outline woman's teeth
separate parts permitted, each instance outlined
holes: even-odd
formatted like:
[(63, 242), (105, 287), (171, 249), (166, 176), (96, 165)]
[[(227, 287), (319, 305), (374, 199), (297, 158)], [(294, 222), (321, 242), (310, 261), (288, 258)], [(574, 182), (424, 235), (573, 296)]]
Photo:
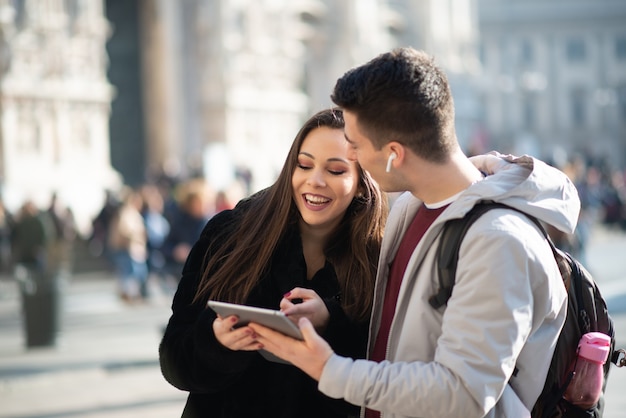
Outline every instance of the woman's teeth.
[(310, 204), (317, 205), (325, 204), (329, 202), (331, 200), (326, 198), (318, 196), (309, 195), (305, 195), (305, 197), (306, 201)]

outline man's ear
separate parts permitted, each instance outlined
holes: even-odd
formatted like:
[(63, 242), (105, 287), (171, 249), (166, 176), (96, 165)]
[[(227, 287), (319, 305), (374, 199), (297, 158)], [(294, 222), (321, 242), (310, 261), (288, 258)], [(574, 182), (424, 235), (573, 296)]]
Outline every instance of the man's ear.
[(385, 172), (388, 173), (391, 171), (393, 161), (397, 158), (397, 154), (395, 152), (391, 152), (388, 158), (386, 167)]
[(405, 146), (402, 144), (398, 142), (394, 141), (387, 143), (386, 146), (388, 155), (390, 155), (394, 154), (396, 156), (392, 159), (399, 161), (397, 162), (400, 162), (405, 158), (406, 150)]
[(382, 151), (388, 153), (388, 157), (386, 166), (385, 171), (386, 173), (390, 173), (393, 166), (394, 161), (398, 159), (400, 154), (404, 152), (403, 148), (400, 143), (395, 142), (391, 142), (384, 147), (387, 149)]

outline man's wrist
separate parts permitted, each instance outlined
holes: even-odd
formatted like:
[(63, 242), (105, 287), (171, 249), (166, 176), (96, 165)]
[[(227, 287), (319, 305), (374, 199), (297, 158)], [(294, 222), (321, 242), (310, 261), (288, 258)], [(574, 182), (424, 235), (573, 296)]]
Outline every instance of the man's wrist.
[(349, 372), (354, 362), (351, 358), (339, 356), (333, 352), (330, 357), (325, 362), (318, 380), (318, 388), (321, 392), (330, 397), (336, 399), (343, 398), (345, 394), (344, 390), (347, 386), (350, 374)]

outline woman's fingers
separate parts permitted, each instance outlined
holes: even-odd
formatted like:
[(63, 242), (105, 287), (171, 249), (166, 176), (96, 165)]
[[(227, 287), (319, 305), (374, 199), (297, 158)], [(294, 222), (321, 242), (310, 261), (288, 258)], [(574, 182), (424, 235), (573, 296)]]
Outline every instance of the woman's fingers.
[(317, 293), (313, 290), (299, 287), (295, 287), (289, 292), (283, 295), (283, 300), (287, 300), (292, 301), (295, 299), (299, 299), (304, 300), (316, 297), (318, 297)]
[[(316, 292), (310, 289), (300, 288), (294, 288), (284, 296), (280, 304), (281, 310), (296, 324), (301, 317), (307, 317), (313, 324), (318, 332), (323, 332), (328, 324), (330, 314), (324, 302)], [(299, 299), (303, 302), (295, 304), (291, 303), (295, 299)]]
[[(322, 300), (316, 292), (310, 289), (296, 287), (286, 294), (284, 295), (280, 303), (281, 310), (288, 316), (296, 316), (307, 315), (311, 313), (313, 309), (311, 307), (313, 300), (313, 307), (316, 303), (323, 304)], [(293, 303), (297, 301), (297, 303)]]
[(237, 328), (233, 328), (238, 319), (234, 314), (225, 318), (218, 317), (213, 323), (213, 330), (218, 341), (224, 346), (231, 350), (235, 351), (239, 350), (252, 351), (258, 349), (258, 343), (256, 340), (256, 334), (250, 327), (244, 326)]
[(295, 306), (289, 299), (285, 298), (283, 298), (280, 302), (280, 310), (284, 312), (289, 310)]

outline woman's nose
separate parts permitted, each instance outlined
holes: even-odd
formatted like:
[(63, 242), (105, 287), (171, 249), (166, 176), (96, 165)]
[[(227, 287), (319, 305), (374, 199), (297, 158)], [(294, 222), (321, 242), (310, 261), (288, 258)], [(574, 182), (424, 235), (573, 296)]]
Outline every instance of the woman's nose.
[(310, 174), (308, 178), (308, 183), (313, 186), (321, 187), (325, 185), (323, 174), (321, 170), (311, 170)]

